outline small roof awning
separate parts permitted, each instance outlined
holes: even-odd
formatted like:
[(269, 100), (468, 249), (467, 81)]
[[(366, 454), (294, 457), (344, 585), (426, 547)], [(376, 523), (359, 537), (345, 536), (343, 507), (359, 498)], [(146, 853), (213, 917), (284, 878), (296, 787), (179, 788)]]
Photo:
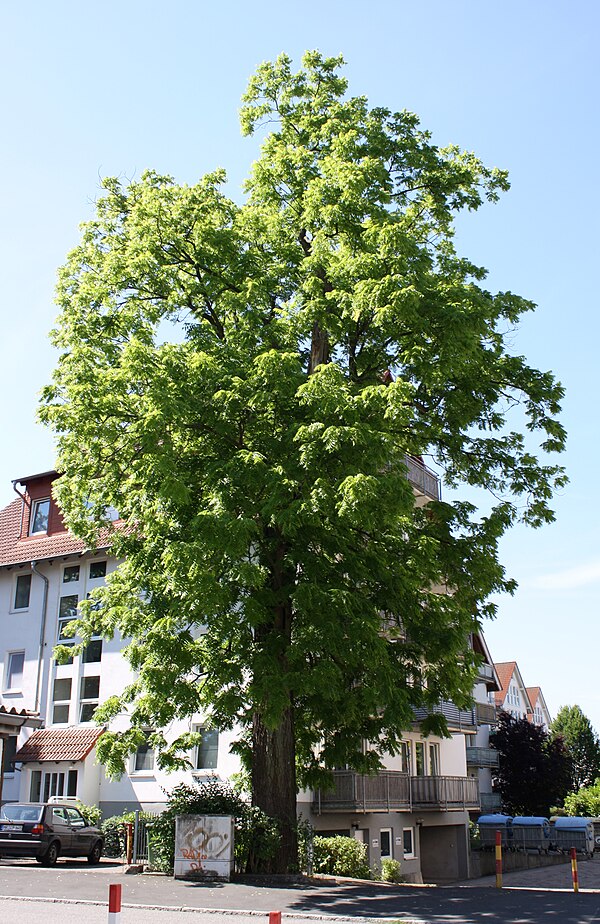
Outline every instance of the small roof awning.
[(57, 762), (64, 761), (75, 762), (84, 760), (93, 749), (104, 729), (96, 727), (80, 727), (75, 726), (66, 728), (53, 728), (36, 730), (14, 756), (14, 762)]
[(39, 714), (28, 710), (18, 710), (13, 707), (8, 709), (0, 704), (0, 737), (5, 737), (13, 735), (25, 726), (37, 728), (42, 724)]

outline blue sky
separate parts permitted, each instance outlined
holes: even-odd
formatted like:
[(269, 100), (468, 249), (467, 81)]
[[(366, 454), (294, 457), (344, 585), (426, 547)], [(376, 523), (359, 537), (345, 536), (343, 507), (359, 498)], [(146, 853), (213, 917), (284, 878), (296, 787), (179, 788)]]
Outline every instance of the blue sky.
[(307, 47), (347, 57), (351, 93), (367, 94), (372, 104), (416, 111), (438, 144), (457, 143), (510, 172), (512, 190), (498, 203), (459, 220), (458, 249), (489, 270), (489, 288), (510, 289), (535, 301), (539, 306), (514, 335), (514, 348), (541, 369), (552, 369), (567, 388), (563, 419), (570, 434), (565, 460), (571, 483), (556, 500), (557, 523), (538, 531), (515, 529), (503, 541), (502, 558), (520, 586), (515, 597), (499, 600), (499, 617), (485, 632), (495, 660), (517, 660), (527, 685), (541, 685), (553, 714), (562, 704), (578, 702), (600, 731), (598, 596), (600, 585), (600, 504), (594, 465), (599, 446), (595, 377), (600, 326), (596, 283), (599, 143), (597, 38), (600, 24), (600, 5), (590, 0), (484, 3), (473, 0), (410, 2), (306, 0), (300, 3), (171, 0), (171, 4), (133, 0), (95, 4), (34, 1), (0, 6), (0, 72), (2, 133), (0, 183), (0, 238), (2, 335), (0, 345), (1, 406), (0, 503), (12, 500), (11, 479), (53, 467), (52, 440), (35, 421), (36, 393), (49, 379), (55, 358), (46, 338), (57, 311), (52, 301), (56, 270), (78, 238), (78, 223), (91, 215), (101, 175), (137, 176), (148, 166), (189, 183), (218, 166), (227, 168), (231, 195), (241, 198), (241, 184), (256, 153), (256, 141), (241, 138), (237, 118), (240, 95), (257, 64), (286, 50), (297, 61)]

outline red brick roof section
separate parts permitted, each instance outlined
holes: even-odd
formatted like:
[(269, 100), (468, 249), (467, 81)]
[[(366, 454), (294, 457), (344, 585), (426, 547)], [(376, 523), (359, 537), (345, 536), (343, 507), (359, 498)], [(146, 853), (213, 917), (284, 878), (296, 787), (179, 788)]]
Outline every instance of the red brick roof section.
[(75, 727), (42, 729), (34, 732), (16, 754), (13, 760), (22, 762), (67, 761), (83, 761), (92, 750), (104, 729), (95, 727)]
[(500, 663), (495, 662), (495, 666), (501, 686), (501, 690), (496, 692), (495, 693), (495, 704), (500, 707), (503, 705), (516, 665), (515, 661)]
[(541, 688), (538, 686), (533, 687), (527, 687), (526, 690), (528, 696), (532, 707), (534, 710), (539, 697)]
[[(77, 553), (83, 553), (86, 549), (85, 544), (65, 530), (48, 535), (42, 535), (20, 539), (19, 534), (21, 522), (22, 501), (18, 497), (0, 512), (0, 567), (27, 563), (33, 561), (39, 561)], [(109, 543), (105, 539), (104, 548)]]
[(0, 704), (0, 717), (5, 715), (12, 716), (22, 717), (23, 718), (36, 717), (40, 714), (26, 709), (17, 710), (14, 706), (9, 709)]

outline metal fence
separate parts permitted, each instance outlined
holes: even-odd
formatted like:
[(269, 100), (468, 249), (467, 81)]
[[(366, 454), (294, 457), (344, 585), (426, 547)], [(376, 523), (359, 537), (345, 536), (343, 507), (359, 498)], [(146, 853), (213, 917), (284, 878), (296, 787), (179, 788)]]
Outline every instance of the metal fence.
[(161, 813), (154, 813), (137, 810), (134, 813), (132, 863), (135, 864), (148, 860), (148, 828), (152, 823), (153, 819), (157, 817)]

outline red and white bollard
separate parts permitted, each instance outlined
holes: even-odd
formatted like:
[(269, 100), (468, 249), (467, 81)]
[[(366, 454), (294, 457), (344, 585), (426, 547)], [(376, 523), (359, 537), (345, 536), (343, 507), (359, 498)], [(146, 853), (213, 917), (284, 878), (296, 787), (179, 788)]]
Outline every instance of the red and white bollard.
[(281, 924), (281, 911), (273, 911), (269, 913), (269, 924)]
[(578, 892), (579, 890), (578, 870), (577, 863), (577, 857), (576, 848), (572, 847), (570, 852), (571, 860), (572, 877), (573, 887), (574, 892)]
[(108, 924), (120, 924), (121, 918), (121, 894), (122, 888), (121, 884), (111, 884), (109, 888)]

